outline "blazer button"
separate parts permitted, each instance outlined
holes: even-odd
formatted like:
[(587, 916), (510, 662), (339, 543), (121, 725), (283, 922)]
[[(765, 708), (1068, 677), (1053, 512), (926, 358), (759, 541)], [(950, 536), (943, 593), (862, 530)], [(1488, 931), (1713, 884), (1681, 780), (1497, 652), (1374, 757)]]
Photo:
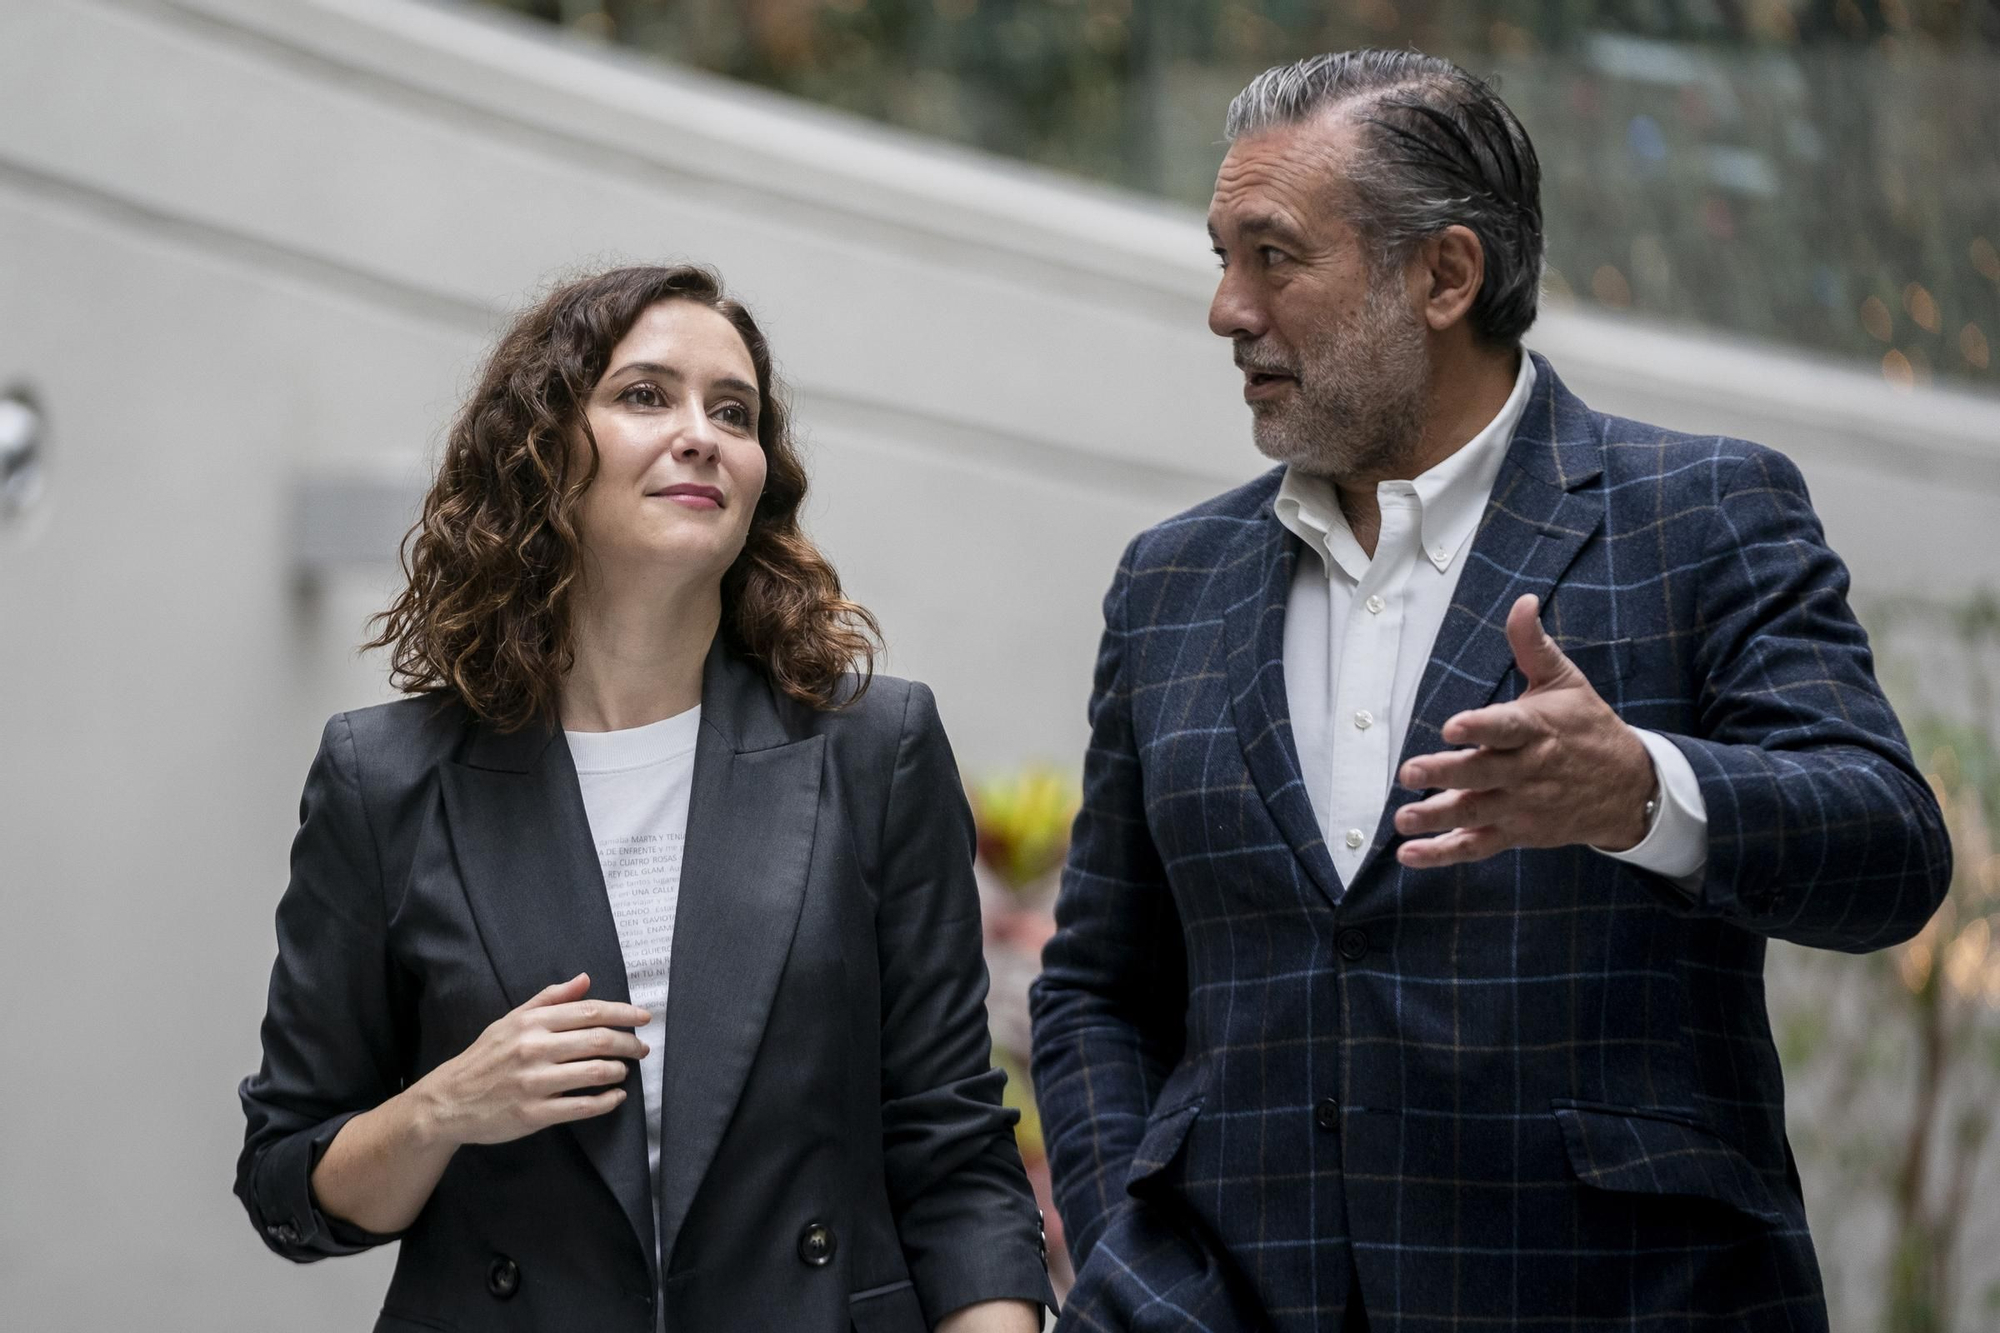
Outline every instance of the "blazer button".
[(825, 1267), (833, 1258), (838, 1245), (835, 1236), (829, 1227), (822, 1223), (816, 1222), (810, 1224), (803, 1230), (798, 1245), (798, 1253), (802, 1262), (813, 1267)]
[(489, 1267), (487, 1285), (489, 1292), (496, 1298), (502, 1300), (511, 1299), (519, 1289), (521, 1273), (515, 1261), (503, 1255), (495, 1258)]
[(271, 1234), (281, 1243), (287, 1245), (297, 1245), (301, 1239), (301, 1234), (299, 1228), (291, 1222), (287, 1221), (270, 1229)]
[(1315, 1122), (1322, 1131), (1337, 1132), (1340, 1120), (1340, 1109), (1337, 1101), (1329, 1097), (1319, 1101), (1315, 1108)]
[(1357, 961), (1366, 956), (1370, 948), (1370, 940), (1366, 931), (1356, 928), (1347, 928), (1337, 932), (1336, 945), (1340, 954), (1349, 961)]

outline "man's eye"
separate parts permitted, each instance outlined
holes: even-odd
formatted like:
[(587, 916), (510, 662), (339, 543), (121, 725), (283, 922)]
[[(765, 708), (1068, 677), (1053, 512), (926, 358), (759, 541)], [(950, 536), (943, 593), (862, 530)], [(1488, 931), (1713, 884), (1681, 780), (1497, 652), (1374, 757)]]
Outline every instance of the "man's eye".
[(1220, 268), (1227, 269), (1228, 265), (1227, 256), (1223, 250), (1218, 248), (1211, 250)]
[(1259, 247), (1259, 256), (1267, 266), (1287, 260), (1289, 256), (1279, 249), (1268, 245)]

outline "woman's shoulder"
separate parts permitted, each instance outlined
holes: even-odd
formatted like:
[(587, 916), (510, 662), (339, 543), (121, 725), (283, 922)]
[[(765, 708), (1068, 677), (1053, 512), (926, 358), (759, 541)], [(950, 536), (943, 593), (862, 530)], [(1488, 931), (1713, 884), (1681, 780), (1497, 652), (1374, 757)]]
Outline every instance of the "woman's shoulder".
[(372, 784), (383, 783), (391, 786), (416, 782), (459, 748), (471, 719), (468, 710), (453, 696), (438, 694), (422, 694), (335, 714), (326, 725), (321, 747), (352, 746), (351, 762)]
[(866, 677), (851, 672), (844, 675), (830, 707), (806, 710), (809, 714), (808, 728), (834, 736), (886, 736), (892, 743), (903, 731), (908, 717), (921, 701), (929, 702), (929, 690), (919, 682), (877, 673)]
[(800, 737), (823, 734), (834, 750), (872, 758), (893, 757), (908, 745), (946, 741), (935, 695), (924, 682), (877, 673), (870, 678), (848, 677), (832, 708), (804, 710)]

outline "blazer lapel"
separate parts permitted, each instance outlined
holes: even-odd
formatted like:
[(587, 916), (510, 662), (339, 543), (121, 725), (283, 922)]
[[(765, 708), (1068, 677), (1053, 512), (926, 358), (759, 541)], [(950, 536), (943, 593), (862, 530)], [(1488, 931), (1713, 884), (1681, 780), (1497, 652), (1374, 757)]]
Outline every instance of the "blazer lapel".
[(1283, 634), (1290, 587), (1299, 547), (1266, 506), (1237, 540), (1228, 565), (1219, 572), (1218, 584), (1225, 599), (1224, 624), (1232, 710), (1244, 758), (1276, 825), (1328, 901), (1337, 903), (1343, 892), (1305, 786), (1292, 729), (1283, 670)]
[[(476, 722), (461, 758), (441, 769), (441, 782), (452, 845), (480, 935), (510, 1006), (518, 1007), (548, 985), (588, 971), (592, 998), (630, 1002), (625, 967), (572, 759), (556, 728), (543, 725), (504, 735)], [(627, 1070), (624, 1101), (613, 1112), (566, 1125), (617, 1199), (650, 1265), (655, 1251), (643, 1094), (636, 1063)]]
[[(1519, 596), (1537, 594), (1545, 608), (1556, 583), (1603, 521), (1604, 503), (1602, 492), (1590, 486), (1602, 473), (1602, 442), (1593, 413), (1560, 382), (1546, 359), (1532, 353), (1537, 371), (1534, 389), (1516, 431), (1423, 676), (1399, 764), (1417, 755), (1448, 749), (1440, 728), (1455, 714), (1486, 705), (1514, 662), (1504, 631), (1508, 613)], [(1393, 814), (1421, 794), (1394, 785), (1367, 857), (1369, 862), (1394, 841)]]
[(753, 1062), (801, 912), (816, 830), (825, 738), (794, 741), (783, 725), (771, 688), (758, 670), (724, 651), (719, 642), (708, 658), (677, 915), (665, 1030), (660, 1194), (661, 1254), (670, 1260), (676, 1239), (733, 1111)]

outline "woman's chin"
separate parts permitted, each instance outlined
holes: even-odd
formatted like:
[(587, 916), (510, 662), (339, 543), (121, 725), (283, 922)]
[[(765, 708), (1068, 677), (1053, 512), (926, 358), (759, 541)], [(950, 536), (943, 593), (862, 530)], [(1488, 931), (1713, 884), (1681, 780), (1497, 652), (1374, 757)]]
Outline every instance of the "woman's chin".
[(686, 525), (662, 526), (617, 544), (601, 562), (640, 577), (669, 578), (678, 581), (709, 579), (717, 582), (743, 547), (742, 535), (713, 530), (690, 530)]

